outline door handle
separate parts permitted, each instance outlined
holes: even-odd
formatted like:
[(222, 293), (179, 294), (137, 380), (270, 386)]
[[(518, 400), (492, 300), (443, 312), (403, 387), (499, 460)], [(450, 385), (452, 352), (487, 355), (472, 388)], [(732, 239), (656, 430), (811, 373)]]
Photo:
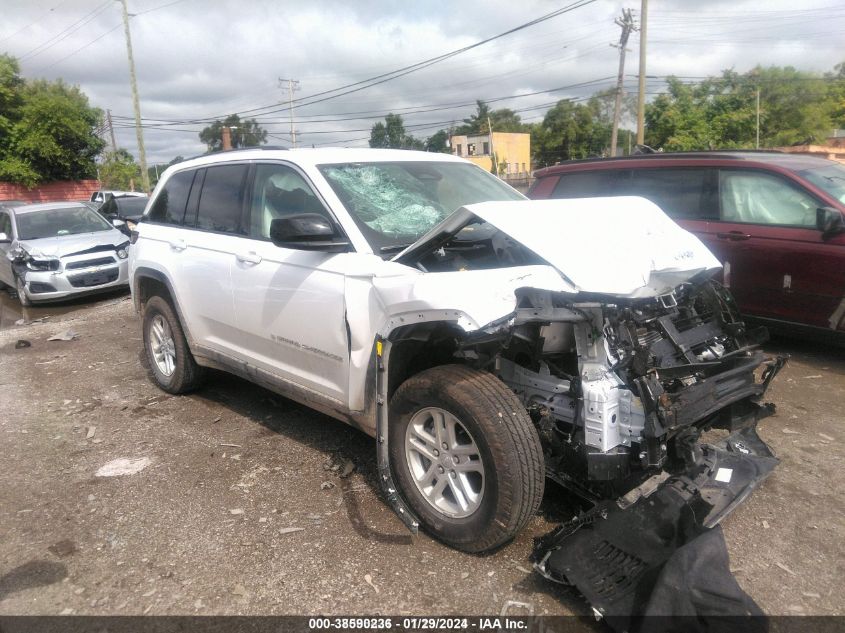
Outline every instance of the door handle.
[(716, 233), (717, 238), (721, 239), (725, 239), (733, 241), (738, 241), (747, 240), (751, 238), (750, 234), (743, 233), (740, 231), (732, 231), (725, 233)]
[(177, 251), (181, 251), (186, 249), (187, 245), (185, 241), (181, 239), (177, 239), (175, 240), (169, 241), (170, 249)]
[(242, 263), (254, 265), (259, 263), (263, 260), (261, 256), (254, 252), (251, 251), (247, 253), (242, 253), (236, 254), (237, 261)]

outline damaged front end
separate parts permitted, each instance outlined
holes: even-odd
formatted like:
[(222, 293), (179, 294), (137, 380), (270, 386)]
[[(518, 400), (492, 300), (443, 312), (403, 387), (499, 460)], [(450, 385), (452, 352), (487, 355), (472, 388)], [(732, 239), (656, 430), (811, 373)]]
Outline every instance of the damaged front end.
[[(786, 358), (767, 358), (757, 346), (767, 338), (765, 329), (747, 331), (729, 294), (718, 283), (705, 279), (683, 284), (669, 294), (639, 300), (521, 290), (519, 308), (507, 319), (463, 339), (456, 354), (466, 361), (492, 369), (522, 400), (535, 423), (544, 448), (547, 476), (576, 494), (591, 508), (540, 541), (535, 552), (536, 569), (550, 580), (574, 585), (600, 613), (634, 599), (644, 577), (657, 574), (672, 551), (725, 518), (773, 469), (778, 461), (756, 433), (757, 422), (775, 410), (760, 400)], [(716, 435), (721, 431), (727, 438), (705, 442), (701, 434)]]

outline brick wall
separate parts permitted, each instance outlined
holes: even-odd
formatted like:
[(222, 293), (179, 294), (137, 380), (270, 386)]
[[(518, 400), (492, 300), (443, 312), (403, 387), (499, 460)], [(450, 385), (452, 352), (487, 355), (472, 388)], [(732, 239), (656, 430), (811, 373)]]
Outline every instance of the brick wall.
[(5, 182), (0, 182), (0, 202), (7, 200), (19, 200), (27, 202), (76, 201), (89, 200), (92, 193), (100, 189), (100, 184), (98, 180), (82, 180), (78, 181), (61, 181), (45, 183), (32, 189), (28, 189), (21, 185)]

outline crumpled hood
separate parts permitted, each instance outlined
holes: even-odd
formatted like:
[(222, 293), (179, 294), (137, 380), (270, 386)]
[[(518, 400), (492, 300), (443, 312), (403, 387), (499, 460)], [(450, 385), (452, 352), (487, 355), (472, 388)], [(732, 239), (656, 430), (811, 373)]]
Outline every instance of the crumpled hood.
[(38, 258), (59, 258), (81, 252), (98, 246), (109, 245), (115, 246), (128, 242), (127, 236), (115, 229), (105, 231), (27, 240), (19, 240), (16, 244), (32, 256)]
[(578, 291), (636, 298), (656, 296), (667, 293), (679, 285), (702, 273), (713, 273), (722, 266), (697, 237), (681, 228), (651, 201), (637, 197), (602, 198), (528, 201), (486, 202), (462, 207), (393, 259), (399, 261), (424, 248), (427, 242), (441, 241), (446, 233), (455, 234), (476, 216), (493, 225), (547, 261)]

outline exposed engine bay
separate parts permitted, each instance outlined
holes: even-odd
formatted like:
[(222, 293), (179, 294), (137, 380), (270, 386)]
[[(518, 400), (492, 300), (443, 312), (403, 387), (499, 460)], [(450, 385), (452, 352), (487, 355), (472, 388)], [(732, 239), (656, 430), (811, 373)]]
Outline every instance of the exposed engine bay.
[(466, 362), (493, 371), (521, 398), (536, 425), (545, 450), (548, 476), (591, 501), (623, 494), (658, 469), (677, 470), (691, 467), (703, 457), (698, 441), (702, 432), (714, 427), (736, 430), (773, 411), (758, 402), (785, 359), (768, 359), (755, 347), (766, 338), (765, 330), (746, 331), (730, 297), (717, 283), (707, 280), (680, 287), (675, 292), (657, 298), (610, 302), (604, 297), (584, 297), (575, 302), (568, 296), (540, 291), (525, 291), (516, 312), (508, 319), (462, 340), (455, 354)]
[[(520, 398), (536, 427), (543, 450), (547, 476), (581, 499), (581, 513), (538, 542), (534, 554), (535, 569), (550, 580), (575, 586), (601, 615), (628, 610), (676, 550), (718, 525), (779, 463), (756, 432), (757, 421), (773, 413), (775, 406), (761, 401), (771, 382), (787, 360), (783, 357), (768, 358), (758, 347), (769, 338), (765, 328), (747, 329), (730, 294), (711, 278), (719, 263), (689, 234), (676, 237), (673, 248), (662, 252), (657, 223), (669, 221), (661, 230), (677, 230), (665, 216), (654, 216), (648, 224), (630, 224), (643, 233), (633, 253), (626, 254), (630, 269), (582, 256), (583, 244), (572, 234), (572, 248), (563, 249), (553, 238), (529, 229), (555, 217), (553, 208), (523, 212), (522, 223), (504, 208), (475, 212), (490, 222), (470, 219), (437, 229), (395, 258), (428, 274), (551, 263), (572, 292), (526, 286), (516, 289), (516, 307), (510, 314), (453, 338), (452, 359), (495, 374)], [(578, 217), (585, 222), (599, 222), (596, 208)], [(597, 227), (572, 224), (568, 228), (586, 233)]]

